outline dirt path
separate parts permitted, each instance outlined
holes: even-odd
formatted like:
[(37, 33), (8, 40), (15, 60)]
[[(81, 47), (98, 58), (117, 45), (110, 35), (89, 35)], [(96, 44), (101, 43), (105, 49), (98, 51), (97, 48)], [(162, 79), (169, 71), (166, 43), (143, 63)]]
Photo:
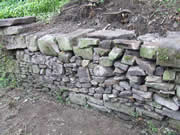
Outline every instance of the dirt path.
[(33, 93), (30, 95), (21, 90), (3, 91), (1, 89), (0, 94), (0, 135), (138, 135), (139, 131), (136, 129), (131, 129), (131, 126), (125, 123), (122, 120), (111, 117), (106, 116), (96, 111), (87, 109), (78, 108), (78, 109), (71, 106), (66, 106), (50, 99), (49, 97), (37, 92)]

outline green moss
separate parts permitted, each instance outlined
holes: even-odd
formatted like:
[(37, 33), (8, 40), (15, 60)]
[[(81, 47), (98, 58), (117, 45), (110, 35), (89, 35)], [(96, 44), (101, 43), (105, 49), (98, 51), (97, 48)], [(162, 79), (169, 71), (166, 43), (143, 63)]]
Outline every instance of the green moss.
[(124, 60), (128, 61), (132, 60), (132, 56), (128, 55), (126, 55), (125, 57), (124, 55)]
[(168, 51), (168, 49), (166, 48), (159, 48), (158, 51), (158, 58), (160, 61), (164, 61), (165, 62), (169, 60)]
[(140, 56), (144, 58), (151, 59), (155, 59), (156, 54), (157, 50), (156, 48), (151, 48), (141, 47), (140, 52)]
[(2, 49), (1, 47), (0, 52), (0, 88), (9, 87), (15, 87), (17, 85), (16, 80), (15, 74), (16, 68), (16, 62), (13, 58), (13, 56), (11, 56), (11, 54), (3, 50)]
[(135, 63), (135, 56), (125, 54), (122, 59), (121, 61), (123, 64), (132, 65)]
[(176, 59), (180, 59), (180, 52), (177, 52), (176, 55)]
[(163, 80), (168, 81), (170, 81), (175, 80), (176, 74), (176, 72), (171, 70), (166, 70), (163, 75)]

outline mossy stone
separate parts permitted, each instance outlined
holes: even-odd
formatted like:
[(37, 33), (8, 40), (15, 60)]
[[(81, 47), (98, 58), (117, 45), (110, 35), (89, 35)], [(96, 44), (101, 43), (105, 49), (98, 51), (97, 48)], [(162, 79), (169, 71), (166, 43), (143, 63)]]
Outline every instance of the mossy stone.
[(107, 55), (109, 53), (109, 49), (99, 48), (94, 48), (94, 51), (97, 55), (102, 56)]
[(157, 54), (157, 59), (156, 64), (159, 65), (169, 67), (175, 67), (180, 68), (180, 51), (177, 50), (172, 48), (159, 48)]
[(99, 62), (101, 66), (107, 67), (111, 67), (113, 65), (113, 61), (111, 60), (107, 57), (101, 57)]
[(134, 65), (136, 58), (136, 56), (129, 55), (125, 54), (122, 59), (121, 62), (121, 63), (129, 65)]
[(149, 46), (142, 46), (140, 49), (140, 56), (144, 58), (151, 59), (155, 59), (156, 57), (157, 48), (153, 46), (147, 47)]
[(80, 56), (85, 59), (90, 60), (94, 59), (93, 58), (93, 50), (90, 46), (90, 48), (84, 48), (82, 49), (78, 47), (73, 47), (73, 51), (75, 55)]
[(86, 48), (92, 46), (97, 46), (98, 45), (100, 40), (95, 38), (80, 38), (78, 41), (78, 47), (81, 48)]
[(123, 55), (123, 49), (115, 47), (114, 47), (109, 54), (109, 59), (113, 61), (117, 59)]
[(165, 70), (165, 72), (163, 74), (163, 80), (166, 81), (171, 81), (175, 80), (176, 76), (176, 72), (172, 70)]

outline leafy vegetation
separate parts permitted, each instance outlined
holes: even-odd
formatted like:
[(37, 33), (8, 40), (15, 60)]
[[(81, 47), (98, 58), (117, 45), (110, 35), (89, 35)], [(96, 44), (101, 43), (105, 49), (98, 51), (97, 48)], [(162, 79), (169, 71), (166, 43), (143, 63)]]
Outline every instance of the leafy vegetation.
[(69, 1), (70, 0), (2, 0), (2, 2), (0, 2), (0, 19), (5, 18), (19, 17), (24, 16), (36, 16), (42, 18), (50, 17), (48, 16), (51, 15), (52, 12), (58, 12), (60, 7)]
[(177, 0), (160, 0), (161, 4), (165, 6), (170, 8), (175, 7), (177, 12), (179, 12), (180, 14), (180, 5), (178, 3), (180, 2)]

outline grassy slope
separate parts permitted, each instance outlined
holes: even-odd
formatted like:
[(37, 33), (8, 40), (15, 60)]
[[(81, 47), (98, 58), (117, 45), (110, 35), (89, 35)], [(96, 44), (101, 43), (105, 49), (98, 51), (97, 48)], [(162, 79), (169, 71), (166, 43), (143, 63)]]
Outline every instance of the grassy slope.
[(19, 0), (7, 0), (0, 2), (0, 19), (5, 18), (19, 17), (24, 16), (38, 16), (42, 18), (43, 17), (47, 17), (53, 12), (57, 12), (61, 6), (68, 2), (70, 0), (23, 0), (25, 1)]

